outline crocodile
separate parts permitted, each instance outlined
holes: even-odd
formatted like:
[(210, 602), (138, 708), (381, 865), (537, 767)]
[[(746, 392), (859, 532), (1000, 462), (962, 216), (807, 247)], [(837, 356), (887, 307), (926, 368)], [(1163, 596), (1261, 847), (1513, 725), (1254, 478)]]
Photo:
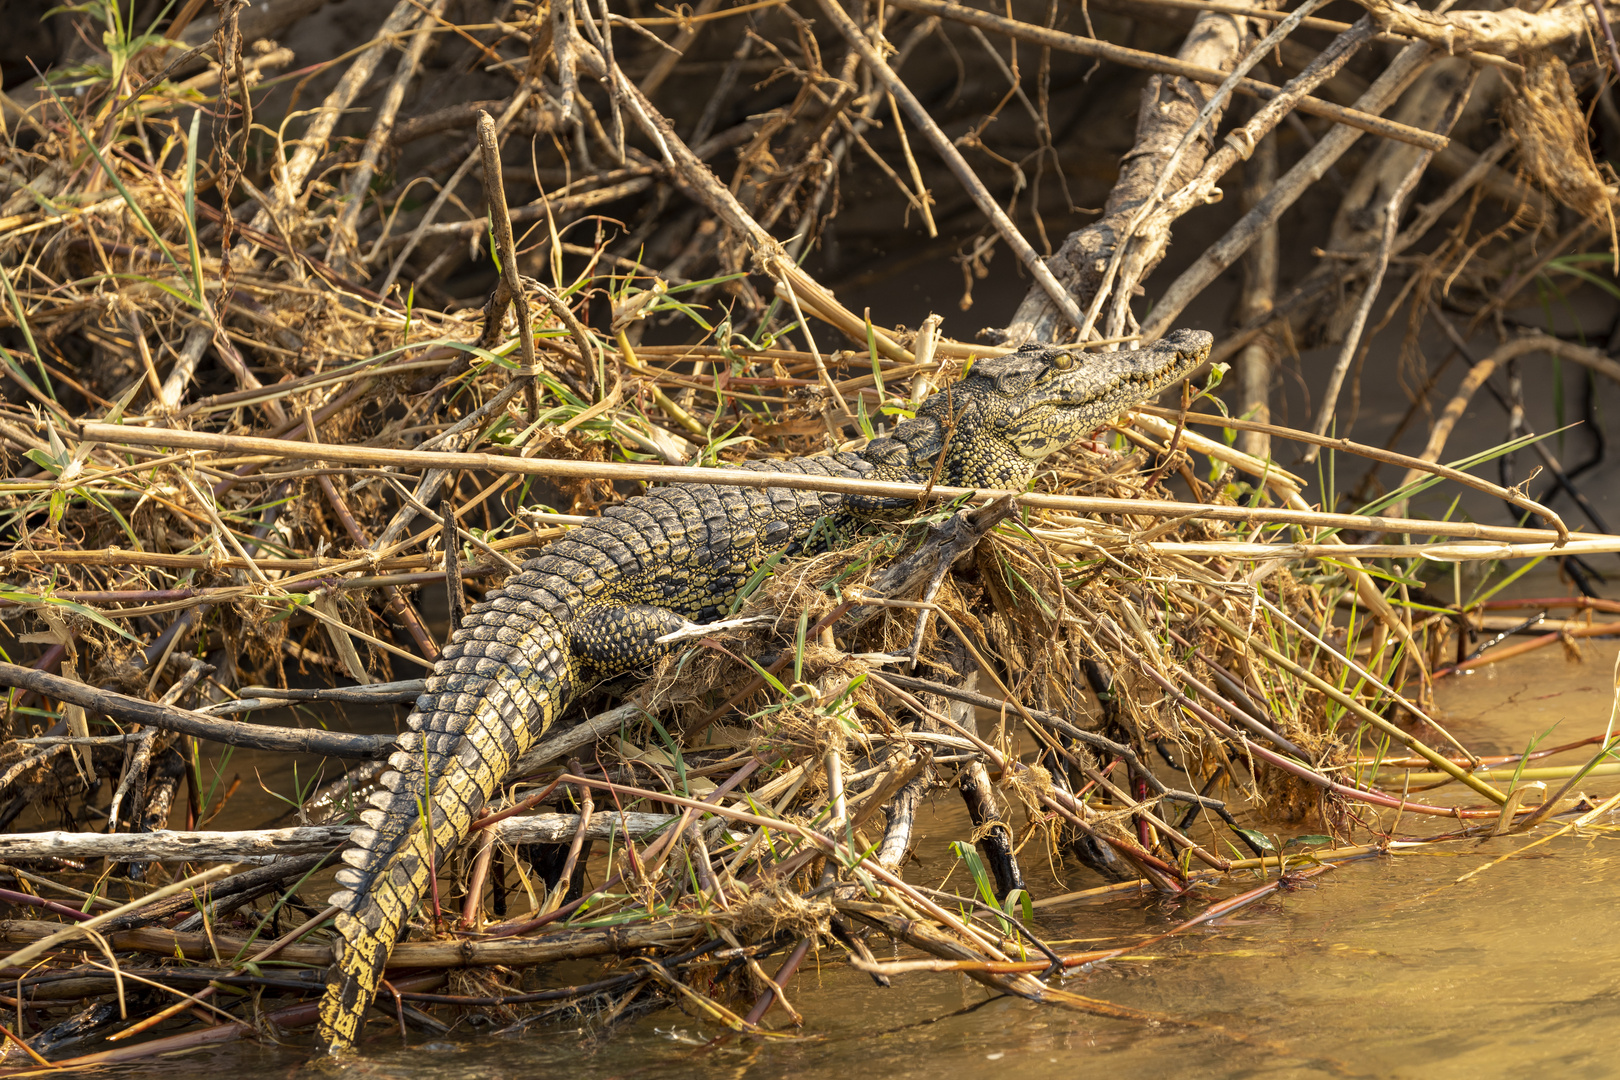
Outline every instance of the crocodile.
[[(723, 617), (755, 569), (772, 554), (805, 550), (819, 518), (855, 523), (901, 511), (913, 501), (774, 487), (750, 488), (678, 483), (632, 497), (555, 541), (467, 613), (437, 661), (349, 847), (332, 898), (341, 942), (320, 1007), (319, 1039), (333, 1053), (354, 1050), (390, 953), (447, 853), (466, 838), (475, 817), (517, 760), (561, 719), (577, 696), (602, 680), (644, 670), (671, 648), (670, 639)], [(1179, 330), (1139, 350), (1090, 353), (1067, 347), (1033, 346), (973, 364), (964, 378), (925, 399), (914, 416), (858, 452), (740, 465), (749, 470), (1018, 491), (1028, 486), (1041, 460), (1189, 375), (1209, 354), (1213, 339), (1207, 332)]]

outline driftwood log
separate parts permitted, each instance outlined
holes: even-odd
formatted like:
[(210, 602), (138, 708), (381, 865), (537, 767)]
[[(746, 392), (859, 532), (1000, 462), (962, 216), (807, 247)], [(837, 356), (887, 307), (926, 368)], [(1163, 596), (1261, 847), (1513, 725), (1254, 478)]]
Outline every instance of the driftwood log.
[[(573, 931), (540, 938), (499, 938), (482, 941), (420, 941), (399, 943), (388, 961), (388, 969), (466, 967), (486, 965), (530, 965), (676, 945), (689, 941), (703, 929), (700, 920), (680, 919), (634, 927)], [(216, 957), (238, 956), (252, 945), (246, 938), (216, 934), (175, 932), (150, 927), (106, 934), (112, 948), (213, 964)], [(62, 931), (62, 924), (39, 920), (12, 920), (0, 922), (0, 940), (13, 945), (27, 945)], [(293, 963), (328, 966), (334, 957), (330, 946), (323, 943), (284, 945), (277, 956)]]
[[(320, 825), (276, 829), (233, 831), (170, 831), (107, 834), (74, 832), (0, 833), (0, 861), (13, 862), (53, 858), (75, 859), (106, 858), (118, 861), (199, 862), (219, 860), (241, 861), (325, 852), (347, 842), (353, 825)], [(491, 826), (498, 841), (509, 844), (568, 843), (579, 831), (579, 815), (539, 814), (508, 818)], [(605, 840), (628, 836), (639, 840), (657, 833), (675, 819), (672, 815), (613, 811), (594, 814), (583, 833), (588, 840)]]

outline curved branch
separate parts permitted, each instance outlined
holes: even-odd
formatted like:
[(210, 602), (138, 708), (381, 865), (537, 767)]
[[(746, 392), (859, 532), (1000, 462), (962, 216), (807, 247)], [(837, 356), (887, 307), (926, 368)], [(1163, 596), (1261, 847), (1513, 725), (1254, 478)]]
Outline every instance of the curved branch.
[(1581, 34), (1587, 27), (1590, 16), (1585, 3), (1574, 0), (1540, 13), (1533, 13), (1509, 7), (1499, 11), (1462, 11), (1438, 14), (1392, 0), (1357, 0), (1385, 30), (1436, 44), (1452, 54), (1474, 51), (1505, 55), (1558, 46)]

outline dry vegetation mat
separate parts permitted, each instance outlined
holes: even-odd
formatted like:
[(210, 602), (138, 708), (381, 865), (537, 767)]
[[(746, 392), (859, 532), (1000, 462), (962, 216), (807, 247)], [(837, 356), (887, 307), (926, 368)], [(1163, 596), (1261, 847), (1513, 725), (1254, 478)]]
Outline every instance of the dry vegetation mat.
[[(1541, 317), (1582, 289), (1583, 310), (1614, 311), (1615, 43), (1601, 2), (1462, 12), (1378, 0), (1297, 6), (1170, 0), (968, 6), (945, 0), (646, 3), (407, 0), (367, 8), (363, 33), (328, 19), (319, 0), (170, 5), (95, 0), (47, 18), (48, 72), (7, 77), (1, 169), (0, 605), (8, 715), (0, 756), (0, 865), (8, 1069), (109, 1063), (309, 1025), (331, 947), (330, 873), (392, 735), (344, 730), (346, 715), (404, 714), (457, 616), (536, 548), (647, 483), (784, 484), (716, 465), (861, 447), (979, 359), (1036, 339), (1124, 349), (1167, 333), (1234, 266), (1244, 271), (1232, 324), (1181, 399), (1143, 407), (1052, 459), (1027, 493), (884, 484), (914, 512), (759, 568), (735, 614), (754, 622), (686, 642), (644, 680), (599, 688), (584, 716), (526, 757), (394, 952), (379, 1009), (394, 1025), (438, 1032), (481, 1016), (513, 1029), (579, 1010), (603, 1028), (655, 1005), (679, 1004), (724, 1037), (769, 1037), (798, 1022), (789, 980), (813, 948), (886, 982), (916, 971), (958, 971), (996, 991), (1134, 1022), (1157, 1018), (1086, 995), (1083, 969), (1159, 939), (1063, 953), (1042, 940), (1042, 911), (1098, 895), (1216, 898), (1174, 934), (1344, 860), (1501, 832), (1592, 827), (1616, 804), (1584, 797), (1587, 779), (1613, 774), (1614, 717), (1583, 717), (1573, 744), (1485, 760), (1451, 735), (1433, 708), (1437, 680), (1529, 650), (1620, 632), (1598, 568), (1620, 545), (1578, 483), (1603, 457), (1567, 467), (1524, 419), (1524, 380), (1556, 379), (1573, 412), (1620, 363)], [(969, 304), (997, 258), (1029, 282), (1016, 313), (972, 342), (847, 307), (833, 290), (954, 260)], [(1414, 456), (1341, 438), (1367, 379), (1401, 380), (1427, 444)], [(966, 802), (959, 874), (944, 883), (907, 873), (919, 803), (932, 791)], [(1328, 346), (1326, 389), (1302, 424), (1274, 423), (1275, 382), (1305, 347)], [(1501, 401), (1503, 444), (1485, 456), (1447, 461), (1447, 442), (1480, 390)], [(1139, 300), (1180, 224), (1224, 199), (1241, 209)], [(1410, 517), (1411, 500), (1432, 487), (1485, 499), (1495, 518)], [(1572, 595), (1510, 601), (1502, 589), (1543, 559), (1560, 563)], [(229, 764), (236, 749), (302, 756), (287, 780), (257, 781)], [(1279, 270), (1284, 212), (1320, 257), (1291, 282)], [(287, 812), (244, 821), (230, 800), (259, 781)], [(1374, 331), (1407, 327), (1398, 357), (1369, 351)], [(1071, 893), (1025, 883), (1023, 866), (1078, 885)], [(875, 484), (796, 476), (804, 486), (874, 492)], [(1529, 764), (1578, 750), (1581, 766)]]

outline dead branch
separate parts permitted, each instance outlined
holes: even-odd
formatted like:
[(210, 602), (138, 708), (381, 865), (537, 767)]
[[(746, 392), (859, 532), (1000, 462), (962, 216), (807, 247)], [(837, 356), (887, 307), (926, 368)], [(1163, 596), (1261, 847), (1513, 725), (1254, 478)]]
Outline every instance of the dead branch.
[[(1099, 221), (1069, 236), (1051, 260), (1055, 276), (1088, 306), (1096, 303), (1110, 265), (1123, 246), (1134, 242), (1132, 225), (1140, 215), (1150, 192), (1165, 182), (1174, 191), (1199, 173), (1209, 150), (1208, 134), (1197, 139), (1183, 152), (1177, 152), (1198, 118), (1208, 96), (1202, 85), (1181, 77), (1153, 76), (1142, 92), (1135, 145), (1127, 157)], [(1182, 60), (1229, 76), (1246, 46), (1250, 35), (1244, 21), (1221, 15), (1202, 15), (1177, 55)], [(1006, 340), (1012, 343), (1055, 340), (1058, 335), (1057, 310), (1033, 291), (1027, 295), (1006, 329)], [(1144, 242), (1143, 272), (1162, 255), (1169, 236), (1163, 233)], [(1138, 279), (1119, 280), (1117, 288), (1129, 296)], [(1167, 178), (1164, 171), (1175, 158), (1176, 174)], [(1219, 109), (1211, 117), (1211, 132), (1221, 116)]]
[[(1190, 301), (1241, 256), (1261, 233), (1308, 190), (1359, 139), (1361, 132), (1341, 125), (1328, 132), (1248, 213), (1169, 285), (1141, 331), (1151, 339), (1168, 331)], [(1432, 59), (1429, 45), (1415, 43), (1402, 51), (1356, 104), (1359, 110), (1377, 113), (1390, 105)]]
[(240, 747), (281, 752), (310, 753), (348, 759), (376, 759), (386, 757), (394, 741), (390, 737), (361, 735), (327, 731), (278, 728), (218, 719), (105, 690), (30, 668), (0, 663), (0, 685), (30, 690), (120, 720)]
[(1587, 4), (1571, 0), (1534, 12), (1510, 8), (1498, 11), (1429, 12), (1394, 0), (1357, 0), (1385, 30), (1438, 45), (1451, 55), (1473, 51), (1511, 56), (1559, 46), (1580, 35), (1593, 32), (1592, 19)]

